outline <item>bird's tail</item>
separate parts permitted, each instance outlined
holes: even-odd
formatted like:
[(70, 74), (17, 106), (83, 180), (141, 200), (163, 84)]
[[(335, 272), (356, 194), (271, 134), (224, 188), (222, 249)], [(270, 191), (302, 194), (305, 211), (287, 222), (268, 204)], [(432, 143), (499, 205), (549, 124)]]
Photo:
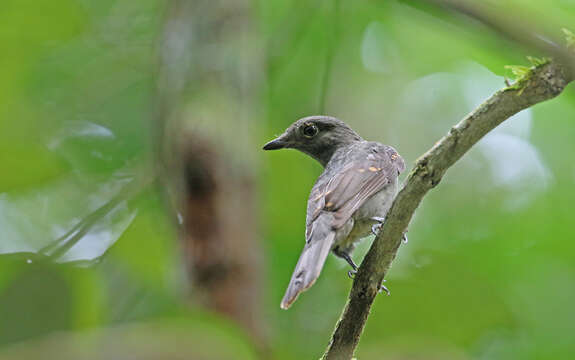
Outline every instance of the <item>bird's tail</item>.
[(282, 309), (288, 309), (297, 298), (300, 293), (312, 286), (320, 274), (334, 241), (335, 237), (335, 232), (331, 229), (324, 232), (318, 231), (314, 231), (319, 238), (312, 236), (306, 244), (298, 261), (285, 294), (280, 305)]

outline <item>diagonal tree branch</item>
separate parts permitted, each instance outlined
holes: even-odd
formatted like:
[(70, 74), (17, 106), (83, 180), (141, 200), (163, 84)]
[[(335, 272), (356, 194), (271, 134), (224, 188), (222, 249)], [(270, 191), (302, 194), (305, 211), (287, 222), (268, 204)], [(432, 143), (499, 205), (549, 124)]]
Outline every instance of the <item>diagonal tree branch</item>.
[(485, 135), (511, 116), (531, 106), (559, 95), (573, 79), (575, 64), (574, 56), (570, 51), (531, 31), (527, 32), (519, 25), (503, 20), (475, 2), (452, 0), (418, 0), (436, 5), (446, 10), (472, 18), (509, 40), (552, 56), (553, 60), (546, 61), (535, 66), (524, 76), (516, 81), (513, 85), (498, 91), (456, 125), (426, 153), (418, 159), (387, 215), (385, 223), (364, 259), (356, 276), (346, 305), (325, 353), (322, 359), (351, 359), (369, 315), (371, 307), (385, 276), (397, 254), (404, 233), (415, 211), (428, 191), (437, 185), (446, 171)]
[(416, 209), (427, 192), (438, 184), (446, 171), (486, 134), (508, 118), (526, 108), (559, 95), (571, 79), (567, 77), (561, 66), (554, 62), (548, 62), (532, 69), (526, 77), (518, 81), (514, 86), (508, 87), (497, 92), (456, 125), (452, 127), (448, 133), (417, 161), (406, 181), (405, 185), (396, 198), (386, 218), (386, 222), (370, 248), (359, 269), (342, 316), (338, 322), (324, 359), (351, 359), (379, 288), (398, 251), (402, 237)]
[(534, 67), (513, 85), (498, 91), (456, 125), (452, 127), (448, 133), (417, 161), (386, 217), (386, 221), (360, 266), (343, 313), (337, 325), (327, 350), (323, 359), (351, 359), (369, 315), (371, 307), (384, 278), (394, 259), (401, 243), (402, 235), (406, 229), (416, 209), (428, 191), (437, 185), (446, 171), (486, 134), (508, 118), (526, 108), (559, 95), (572, 79), (565, 68), (556, 61), (548, 61)]
[(526, 108), (559, 95), (565, 87), (572, 79), (566, 76), (562, 67), (554, 62), (550, 61), (533, 68), (527, 76), (511, 86), (497, 92), (452, 128), (448, 133), (417, 161), (404, 186), (396, 198), (386, 218), (386, 222), (370, 248), (359, 269), (342, 316), (338, 322), (324, 359), (351, 359), (379, 288), (398, 251), (402, 237), (416, 209), (427, 192), (438, 184), (446, 171), (486, 134), (508, 118)]

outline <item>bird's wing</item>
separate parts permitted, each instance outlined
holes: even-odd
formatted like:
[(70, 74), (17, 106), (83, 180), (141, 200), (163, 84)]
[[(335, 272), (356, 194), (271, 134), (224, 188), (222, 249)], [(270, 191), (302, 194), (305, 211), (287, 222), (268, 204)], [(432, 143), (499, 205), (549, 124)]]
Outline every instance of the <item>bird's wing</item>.
[(395, 178), (405, 167), (403, 160), (392, 147), (378, 145), (371, 148), (364, 157), (351, 159), (344, 165), (342, 170), (326, 181), (320, 182), (314, 186), (308, 202), (306, 228), (306, 241), (311, 242), (313, 223), (324, 210), (333, 214), (332, 228), (337, 229), (344, 225), (357, 209), (363, 205), (365, 201), (378, 192)]
[(393, 148), (374, 143), (365, 156), (350, 158), (336, 174), (328, 178), (322, 175), (312, 190), (308, 203), (306, 227), (306, 243), (294, 271), (281, 304), (282, 309), (288, 309), (300, 293), (311, 287), (320, 274), (328, 254), (335, 240), (336, 230), (342, 227), (358, 208), (368, 199), (397, 177), (404, 167), (403, 161)]

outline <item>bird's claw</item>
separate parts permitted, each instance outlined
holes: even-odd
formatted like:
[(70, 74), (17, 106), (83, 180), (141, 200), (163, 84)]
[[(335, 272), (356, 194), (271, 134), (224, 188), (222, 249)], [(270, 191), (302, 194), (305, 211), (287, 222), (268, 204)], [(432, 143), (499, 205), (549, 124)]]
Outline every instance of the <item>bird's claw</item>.
[(386, 292), (386, 296), (390, 296), (390, 292), (388, 288), (386, 287), (387, 286), (381, 285), (378, 292), (380, 293), (384, 291)]
[[(385, 278), (380, 285), (378, 291), (378, 293), (386, 292), (386, 296), (390, 296), (390, 290), (382, 283), (386, 281)], [(357, 274), (357, 269), (353, 269), (348, 271), (348, 277), (352, 279), (355, 279), (355, 275)]]
[(348, 273), (347, 272), (349, 278), (354, 279), (357, 272), (357, 270), (353, 269), (351, 270), (349, 270)]
[(376, 224), (372, 225), (371, 230), (372, 234), (377, 236), (382, 226), (385, 219), (384, 217), (372, 217), (371, 220), (376, 221)]
[(371, 230), (372, 234), (376, 236), (379, 232), (380, 228), (381, 230), (382, 225), (381, 223), (377, 223), (373, 225), (372, 224)]
[[(385, 218), (383, 217), (373, 217), (370, 219), (377, 222), (371, 227), (371, 231), (373, 235), (377, 236), (382, 227), (385, 220)], [(408, 243), (407, 230), (402, 234), (402, 241), (404, 244)]]
[(384, 278), (383, 282), (380, 285), (378, 292), (380, 293), (384, 291), (386, 292), (386, 296), (390, 296), (390, 290), (384, 285), (382, 284), (386, 281)]

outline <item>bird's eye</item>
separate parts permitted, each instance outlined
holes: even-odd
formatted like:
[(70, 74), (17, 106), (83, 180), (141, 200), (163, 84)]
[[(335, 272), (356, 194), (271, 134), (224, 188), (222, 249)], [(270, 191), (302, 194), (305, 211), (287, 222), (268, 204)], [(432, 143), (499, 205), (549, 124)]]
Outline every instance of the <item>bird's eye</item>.
[(307, 124), (309, 125), (305, 125), (302, 131), (303, 135), (308, 138), (312, 138), (313, 137), (318, 133), (318, 129), (316, 125), (312, 124)]

